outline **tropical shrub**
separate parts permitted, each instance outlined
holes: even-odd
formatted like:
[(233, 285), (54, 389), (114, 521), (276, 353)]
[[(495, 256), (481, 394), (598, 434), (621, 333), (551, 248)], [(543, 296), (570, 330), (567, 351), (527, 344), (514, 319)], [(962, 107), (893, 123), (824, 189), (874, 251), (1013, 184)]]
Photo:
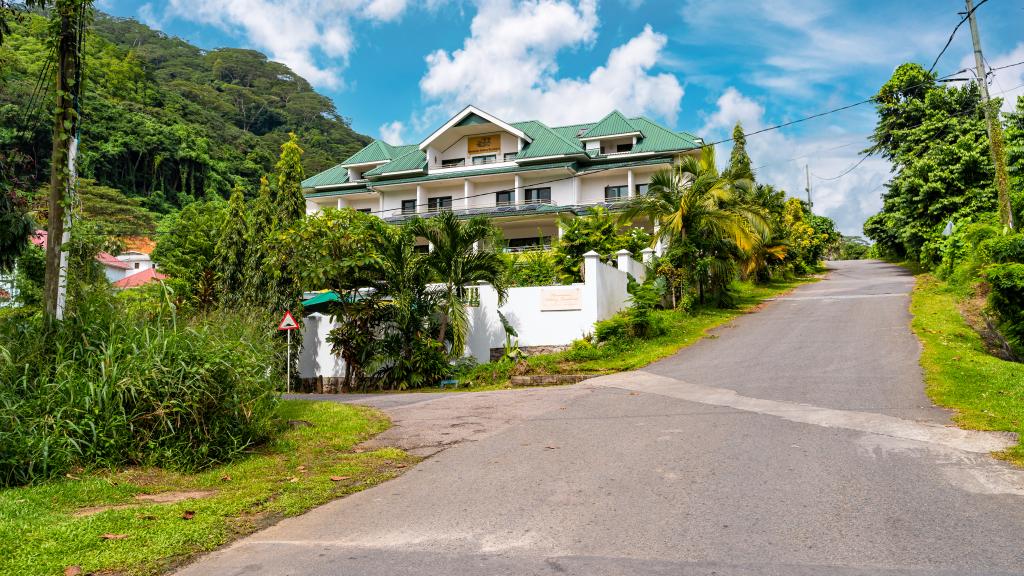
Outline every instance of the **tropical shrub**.
[(594, 339), (599, 342), (632, 338), (649, 338), (662, 335), (665, 331), (664, 325), (654, 314), (667, 290), (666, 281), (662, 278), (650, 279), (643, 283), (637, 282), (630, 276), (628, 288), (631, 303), (629, 307), (608, 319), (595, 323)]
[(627, 249), (637, 258), (640, 251), (650, 246), (652, 242), (651, 234), (642, 229), (629, 226), (624, 227), (618, 218), (611, 215), (603, 207), (597, 206), (587, 216), (575, 217), (564, 217), (558, 222), (563, 234), (554, 249), (554, 258), (558, 271), (565, 277), (567, 282), (579, 282), (582, 278), (581, 268), (584, 254), (593, 250), (601, 255), (603, 262), (611, 259), (618, 250)]
[(1011, 235), (996, 237), (986, 240), (987, 250), (992, 263), (1024, 263), (1024, 234)]
[(988, 299), (990, 307), (998, 316), (1001, 328), (1006, 335), (1014, 344), (1018, 350), (1024, 348), (1024, 263), (1013, 263), (993, 265), (985, 270), (984, 275), (991, 287)]
[(53, 327), (28, 308), (0, 322), (0, 485), (21, 485), (62, 475), (73, 469), (139, 465), (153, 465), (182, 470), (200, 469), (231, 459), (268, 438), (274, 430), (275, 388), (283, 379), (273, 367), (283, 365), (283, 355), (269, 328), (273, 319), (257, 313), (216, 312), (189, 320), (177, 318), (169, 305), (150, 315), (132, 314), (106, 291), (93, 290), (78, 297), (71, 316)]
[(533, 286), (544, 286), (560, 284), (560, 274), (552, 251), (536, 250), (524, 252), (507, 254), (508, 270), (505, 283), (510, 287)]

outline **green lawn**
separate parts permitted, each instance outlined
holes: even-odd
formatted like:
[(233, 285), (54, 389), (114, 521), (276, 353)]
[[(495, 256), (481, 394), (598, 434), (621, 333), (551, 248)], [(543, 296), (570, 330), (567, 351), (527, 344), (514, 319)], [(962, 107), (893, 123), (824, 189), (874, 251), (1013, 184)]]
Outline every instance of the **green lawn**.
[(656, 311), (667, 329), (666, 334), (653, 338), (613, 342), (583, 350), (569, 350), (557, 353), (532, 356), (521, 365), (514, 367), (508, 363), (494, 363), (482, 365), (461, 378), (460, 390), (475, 391), (508, 388), (511, 374), (576, 374), (599, 375), (637, 369), (670, 355), (704, 337), (707, 330), (723, 324), (754, 309), (766, 299), (776, 296), (804, 283), (815, 281), (815, 278), (802, 278), (790, 281), (778, 281), (763, 285), (740, 283), (737, 306), (731, 309), (708, 307), (700, 308), (693, 313), (668, 310)]
[[(79, 565), (84, 573), (127, 574), (158, 574), (197, 553), (210, 550), (286, 516), (296, 515), (313, 507), (390, 479), (416, 460), (396, 448), (356, 453), (352, 446), (390, 426), (384, 415), (367, 408), (322, 402), (283, 401), (280, 408), (281, 419), (304, 422), (292, 426), (273, 443), (240, 461), (196, 474), (180, 474), (158, 469), (139, 469), (82, 475), (36, 486), (0, 490), (0, 575), (60, 575), (68, 566)], [(210, 491), (210, 496), (173, 503), (138, 505), (137, 494), (167, 493), (177, 491)], [(86, 507), (129, 505), (85, 516), (74, 515)]]
[[(1024, 440), (1024, 364), (1005, 361), (988, 354), (981, 338), (961, 317), (957, 304), (960, 295), (954, 288), (930, 274), (919, 274), (912, 298), (913, 328), (923, 345), (921, 363), (925, 373), (928, 393), (937, 404), (957, 410), (955, 421), (965, 428), (1016, 432)], [(1024, 466), (1024, 445), (1018, 445), (1001, 455), (1018, 465)]]

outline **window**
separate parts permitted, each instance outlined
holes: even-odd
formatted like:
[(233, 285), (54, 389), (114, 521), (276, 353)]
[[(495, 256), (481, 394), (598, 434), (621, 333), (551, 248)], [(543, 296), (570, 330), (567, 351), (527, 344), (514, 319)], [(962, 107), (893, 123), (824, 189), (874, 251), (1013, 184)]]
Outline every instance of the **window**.
[(496, 206), (509, 206), (514, 203), (512, 191), (500, 191), (496, 193)]
[(531, 237), (511, 239), (507, 240), (505, 252), (517, 252), (540, 248), (547, 249), (551, 244), (551, 236), (535, 236)]
[(357, 211), (357, 212), (369, 214), (373, 210), (370, 208), (360, 208), (355, 210)]
[(465, 165), (465, 158), (456, 158), (454, 159), (441, 160), (441, 164), (442, 168), (456, 167)]
[(627, 190), (627, 186), (620, 185), (618, 186), (607, 186), (605, 189), (605, 202), (615, 202), (627, 199), (628, 194)]
[(141, 268), (140, 267), (140, 263), (139, 262), (135, 262), (134, 264), (134, 268), (137, 269)]
[(516, 152), (506, 152), (503, 156), (503, 160), (506, 162), (515, 160), (518, 153)]
[(409, 200), (403, 200), (401, 204), (401, 212), (403, 215), (408, 214), (412, 214), (416, 213), (416, 199), (411, 199)]
[(525, 202), (529, 204), (534, 203), (551, 203), (551, 187), (545, 187), (543, 188), (527, 188), (525, 191)]
[(423, 244), (421, 245), (417, 245), (413, 246), (414, 252), (421, 253), (429, 253), (430, 249), (429, 245), (427, 244)]
[(451, 195), (446, 197), (437, 197), (428, 199), (428, 212), (436, 212), (444, 210), (451, 210), (452, 206), (452, 199)]
[(649, 184), (643, 183), (645, 184), (636, 184), (635, 189), (636, 195), (642, 195), (646, 194), (649, 188)]
[(616, 152), (619, 153), (628, 152), (632, 150), (633, 146), (630, 142), (626, 144), (618, 144), (616, 147)]
[(485, 155), (477, 156), (472, 157), (472, 165), (481, 165), (486, 164), (495, 163), (497, 156), (494, 154)]

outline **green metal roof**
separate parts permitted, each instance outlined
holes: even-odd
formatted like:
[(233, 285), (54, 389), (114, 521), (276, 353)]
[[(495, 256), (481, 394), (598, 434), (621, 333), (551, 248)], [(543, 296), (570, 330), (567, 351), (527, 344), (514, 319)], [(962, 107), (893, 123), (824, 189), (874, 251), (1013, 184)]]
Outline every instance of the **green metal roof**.
[(413, 144), (412, 150), (386, 164), (384, 164), (364, 173), (367, 178), (412, 170), (425, 170), (426, 166), (426, 154)]
[(342, 164), (346, 165), (365, 164), (390, 160), (394, 157), (393, 147), (385, 142), (379, 140), (375, 140), (344, 161)]
[(328, 196), (342, 196), (369, 192), (365, 184), (359, 184), (351, 187), (341, 188), (333, 188), (329, 190), (312, 191), (304, 194), (304, 198), (312, 198)]
[(467, 178), (467, 177), (531, 171), (545, 169), (574, 167), (574, 161), (521, 166), (514, 166), (437, 174), (431, 174), (415, 177), (373, 181), (369, 183), (370, 187), (419, 182), (424, 182), (451, 179)]
[[(605, 157), (594, 150), (587, 151), (578, 137), (599, 137), (638, 132), (642, 134), (631, 152), (636, 154), (668, 152), (698, 148), (703, 143), (695, 136), (685, 132), (674, 132), (644, 117), (628, 118), (614, 110), (599, 122), (550, 127), (538, 121), (515, 122), (510, 125), (524, 133), (532, 140), (515, 156), (515, 160), (525, 162), (542, 158), (564, 157), (564, 164), (544, 164), (532, 168), (527, 165), (435, 175), (426, 175), (398, 180), (379, 180), (379, 185), (454, 178), (572, 165), (572, 157), (588, 156), (595, 162)], [(376, 140), (342, 163), (303, 181), (302, 188), (314, 188), (328, 186), (357, 185), (348, 181), (346, 165), (379, 162), (384, 163), (364, 173), (362, 177), (377, 181), (380, 177), (413, 171), (427, 171), (425, 155), (416, 144), (392, 146), (382, 141)], [(460, 126), (477, 124), (486, 119), (471, 115), (461, 121)], [(360, 192), (366, 188), (360, 187), (350, 191), (346, 188), (330, 195)], [(308, 197), (325, 194), (313, 193)]]
[(595, 125), (586, 131), (582, 136), (584, 138), (594, 138), (634, 133), (643, 131), (634, 125), (619, 112), (617, 110), (613, 110)]
[(578, 141), (568, 139), (538, 121), (527, 121), (513, 124), (513, 126), (530, 136), (532, 142), (526, 145), (517, 155), (516, 160), (525, 160), (553, 156), (583, 154), (583, 148)]
[(348, 169), (339, 164), (315, 175), (309, 177), (302, 181), (301, 186), (304, 189), (322, 186), (337, 185), (348, 183)]
[(632, 124), (637, 126), (644, 135), (632, 149), (632, 153), (657, 152), (663, 152), (696, 148), (700, 146), (698, 142), (681, 134), (671, 131), (644, 117), (631, 119)]

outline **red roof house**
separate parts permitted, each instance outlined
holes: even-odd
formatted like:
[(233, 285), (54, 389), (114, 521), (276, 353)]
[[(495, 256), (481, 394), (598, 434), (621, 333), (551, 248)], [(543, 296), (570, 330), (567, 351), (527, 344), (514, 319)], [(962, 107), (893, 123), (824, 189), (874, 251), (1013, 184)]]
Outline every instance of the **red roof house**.
[(112, 286), (119, 289), (132, 288), (144, 285), (154, 281), (165, 280), (167, 276), (158, 272), (155, 268), (150, 268), (128, 276), (122, 279), (112, 283)]

